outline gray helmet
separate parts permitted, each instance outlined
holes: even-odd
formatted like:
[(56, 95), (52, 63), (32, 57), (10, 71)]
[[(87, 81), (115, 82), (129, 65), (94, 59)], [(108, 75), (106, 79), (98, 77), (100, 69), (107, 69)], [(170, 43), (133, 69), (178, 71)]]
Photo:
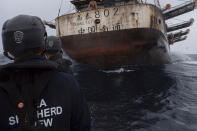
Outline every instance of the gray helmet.
[(5, 55), (10, 58), (8, 54), (10, 53), (14, 55), (14, 56), (18, 56), (22, 54), (25, 51), (38, 47), (45, 46), (47, 35), (44, 24), (42, 23), (41, 19), (35, 16), (24, 15), (20, 15), (6, 21), (3, 26), (2, 31), (2, 39), (3, 43), (4, 55)]
[(60, 38), (55, 36), (50, 36), (47, 38), (46, 49), (45, 51), (50, 54), (57, 53), (55, 52), (62, 51), (62, 43)]

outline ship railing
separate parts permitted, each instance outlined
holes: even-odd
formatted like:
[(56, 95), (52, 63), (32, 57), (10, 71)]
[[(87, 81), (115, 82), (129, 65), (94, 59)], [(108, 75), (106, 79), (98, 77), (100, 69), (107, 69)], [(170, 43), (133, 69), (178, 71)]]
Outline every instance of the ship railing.
[(189, 27), (194, 23), (194, 19), (192, 17), (189, 21), (185, 21), (180, 23), (169, 25), (171, 26), (167, 27), (167, 32), (171, 32), (174, 31), (185, 28)]
[(139, 3), (150, 4), (152, 4), (158, 7), (159, 8), (161, 8), (160, 1), (158, 0), (138, 0)]
[(170, 8), (170, 9), (164, 11), (163, 13), (169, 12), (173, 10), (177, 9), (189, 4), (194, 3), (197, 1), (197, 0), (188, 0), (190, 1), (186, 1), (183, 3)]
[(163, 13), (165, 20), (167, 20), (178, 16), (192, 11), (195, 9), (196, 0), (192, 0), (192, 1), (185, 2), (182, 4), (176, 6), (170, 9), (166, 10), (163, 11)]
[[(151, 4), (157, 6), (159, 8), (161, 8), (160, 3), (160, 1), (158, 0), (111, 0), (107, 1), (103, 0), (96, 0), (97, 2), (98, 7), (103, 8), (101, 7), (105, 7), (104, 4), (105, 6), (105, 2), (110, 2), (111, 4), (109, 5), (114, 6), (118, 6), (131, 4), (135, 4), (139, 3), (144, 4)], [(74, 4), (78, 11), (79, 10), (83, 10), (87, 8), (89, 3), (89, 0), (72, 0), (71, 3)]]

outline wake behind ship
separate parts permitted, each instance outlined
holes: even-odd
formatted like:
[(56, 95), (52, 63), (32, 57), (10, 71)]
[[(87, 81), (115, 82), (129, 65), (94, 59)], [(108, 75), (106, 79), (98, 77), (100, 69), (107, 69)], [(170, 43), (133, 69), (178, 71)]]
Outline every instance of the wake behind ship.
[[(120, 0), (115, 0), (110, 4), (106, 4), (106, 1), (97, 1), (98, 9), (94, 10), (89, 10), (88, 5), (89, 1), (83, 0), (74, 0), (76, 1), (71, 1), (75, 6), (78, 12), (61, 16), (56, 19), (56, 24), (55, 24), (57, 35), (61, 37), (63, 44), (63, 48), (70, 57), (74, 60), (80, 64), (85, 65), (99, 67), (110, 67), (126, 65), (145, 64), (165, 64), (170, 62), (170, 58), (169, 53), (170, 49), (169, 45), (175, 42), (183, 40), (182, 36), (188, 34), (181, 32), (176, 38), (175, 34), (168, 34), (169, 27), (167, 27), (165, 21), (181, 14), (180, 9), (186, 9), (187, 4), (181, 7), (177, 8), (171, 12), (169, 10), (160, 8), (159, 1), (156, 5), (144, 3), (140, 2), (136, 0), (126, 0), (128, 1)], [(195, 6), (195, 1), (190, 3), (190, 10), (193, 10)], [(180, 27), (173, 30), (177, 30), (189, 26), (183, 26), (183, 22)], [(182, 14), (189, 11), (187, 10), (181, 12)], [(191, 21), (189, 22), (191, 26)]]

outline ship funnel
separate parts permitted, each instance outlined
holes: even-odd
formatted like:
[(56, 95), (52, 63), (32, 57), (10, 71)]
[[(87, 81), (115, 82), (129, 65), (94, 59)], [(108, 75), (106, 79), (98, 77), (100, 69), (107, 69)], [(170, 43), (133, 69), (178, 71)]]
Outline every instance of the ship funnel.
[(176, 24), (171, 26), (167, 28), (167, 32), (169, 32), (181, 29), (191, 26), (194, 22), (194, 20), (195, 19), (191, 18), (190, 21), (188, 21)]
[(195, 1), (183, 3), (183, 4), (176, 6), (175, 7), (170, 9), (171, 10), (164, 10), (163, 13), (165, 20), (167, 20), (178, 16), (194, 10), (197, 6), (197, 0), (195, 0)]
[(53, 29), (56, 29), (56, 25), (54, 23), (48, 22), (44, 20), (43, 21), (42, 20), (43, 24), (48, 26)]

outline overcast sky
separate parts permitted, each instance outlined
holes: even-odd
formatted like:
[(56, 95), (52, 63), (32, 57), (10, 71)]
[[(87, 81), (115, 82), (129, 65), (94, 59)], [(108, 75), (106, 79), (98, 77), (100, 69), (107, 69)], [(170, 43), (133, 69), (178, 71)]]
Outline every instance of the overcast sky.
[[(61, 0), (0, 0), (0, 34), (1, 32), (3, 23), (8, 19), (20, 14), (34, 15), (39, 17), (44, 20), (48, 21), (52, 21), (53, 20), (57, 17), (59, 8), (60, 6)], [(193, 18), (196, 20), (192, 27), (190, 27), (191, 31), (189, 35), (187, 40), (183, 42), (175, 43), (175, 45), (171, 46), (171, 51), (174, 52), (181, 52), (187, 54), (197, 54), (197, 9), (196, 11), (192, 11), (192, 12), (185, 15), (179, 17), (172, 21), (167, 22), (170, 24), (173, 24), (185, 21), (191, 19), (189, 18)], [(61, 10), (61, 14), (63, 14), (68, 13), (73, 11), (73, 7), (70, 3), (69, 0), (63, 0), (62, 8)], [(189, 0), (161, 0), (161, 5), (163, 6), (168, 3), (171, 3), (172, 6), (177, 5), (183, 2)], [(48, 35), (54, 35), (56, 34), (55, 30), (54, 30), (47, 28)], [(0, 38), (0, 53), (2, 53), (2, 44), (1, 35)], [(152, 0), (148, 0), (146, 1), (150, 1)]]

